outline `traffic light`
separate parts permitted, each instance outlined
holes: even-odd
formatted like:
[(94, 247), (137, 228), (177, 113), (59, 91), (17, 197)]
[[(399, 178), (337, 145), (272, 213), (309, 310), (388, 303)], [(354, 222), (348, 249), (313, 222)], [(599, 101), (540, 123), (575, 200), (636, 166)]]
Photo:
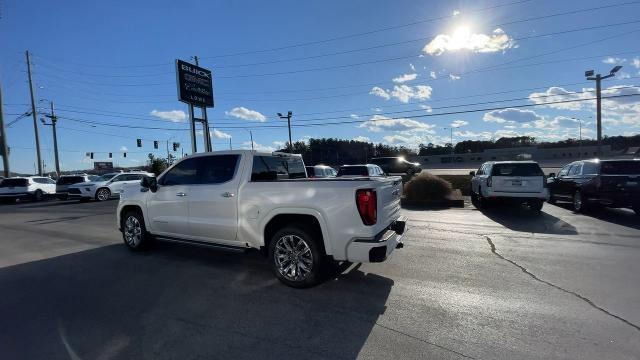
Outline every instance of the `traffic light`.
[(111, 158), (112, 158), (112, 153), (110, 153), (112, 152), (108, 153), (108, 157)]
[(125, 151), (123, 154), (124, 159), (125, 158), (127, 157), (127, 153)]
[(94, 154), (92, 151), (90, 154), (90, 159), (94, 159)]
[(137, 139), (137, 147), (142, 147), (142, 141), (141, 139)]
[(179, 149), (180, 144), (176, 142), (173, 142), (173, 151), (177, 151), (178, 147)]
[(154, 141), (153, 143), (154, 145), (154, 149), (158, 149), (158, 141)]

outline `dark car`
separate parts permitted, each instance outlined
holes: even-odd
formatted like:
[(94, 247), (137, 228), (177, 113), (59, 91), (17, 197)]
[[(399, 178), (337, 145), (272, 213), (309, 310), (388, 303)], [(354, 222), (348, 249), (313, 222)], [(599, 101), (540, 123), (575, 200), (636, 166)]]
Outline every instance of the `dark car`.
[(395, 173), (401, 173), (405, 174), (412, 175), (421, 171), (420, 164), (416, 163), (409, 162), (402, 157), (380, 157), (376, 158), (372, 158), (370, 162), (381, 167), (384, 172), (388, 174)]
[(56, 197), (61, 200), (66, 200), (68, 197), (68, 186), (79, 183), (91, 181), (98, 177), (84, 174), (79, 174), (77, 175), (62, 175), (56, 182)]
[(640, 216), (640, 159), (612, 160), (596, 160), (589, 160), (577, 161), (564, 166), (557, 175), (551, 173), (548, 180), (550, 195), (549, 202), (554, 203), (558, 201), (572, 201), (574, 211), (583, 212), (594, 206), (600, 206), (616, 208), (631, 208)]

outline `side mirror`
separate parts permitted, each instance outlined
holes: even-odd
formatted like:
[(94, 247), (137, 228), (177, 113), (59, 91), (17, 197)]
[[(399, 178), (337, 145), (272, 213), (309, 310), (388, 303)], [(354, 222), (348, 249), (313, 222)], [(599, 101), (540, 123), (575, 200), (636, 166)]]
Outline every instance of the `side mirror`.
[(556, 176), (556, 174), (554, 173), (549, 173), (548, 178), (555, 178)]
[(471, 171), (470, 170), (469, 175), (473, 177), (473, 175), (474, 177), (476, 173), (475, 172), (475, 171)]
[(158, 180), (154, 177), (144, 176), (141, 181), (141, 186), (148, 189), (152, 192), (156, 192), (158, 188), (157, 181)]

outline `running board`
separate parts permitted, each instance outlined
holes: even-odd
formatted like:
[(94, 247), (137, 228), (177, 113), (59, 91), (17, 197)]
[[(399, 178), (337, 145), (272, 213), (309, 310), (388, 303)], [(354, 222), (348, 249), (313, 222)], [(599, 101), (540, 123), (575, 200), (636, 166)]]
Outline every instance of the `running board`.
[(248, 252), (249, 248), (227, 245), (207, 242), (195, 240), (191, 240), (179, 238), (170, 237), (166, 236), (157, 236), (153, 236), (158, 240), (170, 242), (186, 244), (204, 247), (216, 249), (226, 251), (240, 253)]

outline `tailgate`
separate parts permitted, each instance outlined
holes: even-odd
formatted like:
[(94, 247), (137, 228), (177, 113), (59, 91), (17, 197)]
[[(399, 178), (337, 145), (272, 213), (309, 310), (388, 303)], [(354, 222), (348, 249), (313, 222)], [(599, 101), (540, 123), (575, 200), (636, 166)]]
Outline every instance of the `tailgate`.
[(389, 225), (394, 220), (400, 216), (400, 201), (402, 194), (402, 178), (397, 176), (393, 177), (386, 177), (374, 178), (377, 184), (376, 188), (378, 204), (377, 205), (377, 223), (385, 226)]
[(500, 192), (508, 192), (537, 193), (543, 191), (543, 182), (545, 181), (544, 177), (540, 176), (492, 176), (492, 185), (493, 191)]

